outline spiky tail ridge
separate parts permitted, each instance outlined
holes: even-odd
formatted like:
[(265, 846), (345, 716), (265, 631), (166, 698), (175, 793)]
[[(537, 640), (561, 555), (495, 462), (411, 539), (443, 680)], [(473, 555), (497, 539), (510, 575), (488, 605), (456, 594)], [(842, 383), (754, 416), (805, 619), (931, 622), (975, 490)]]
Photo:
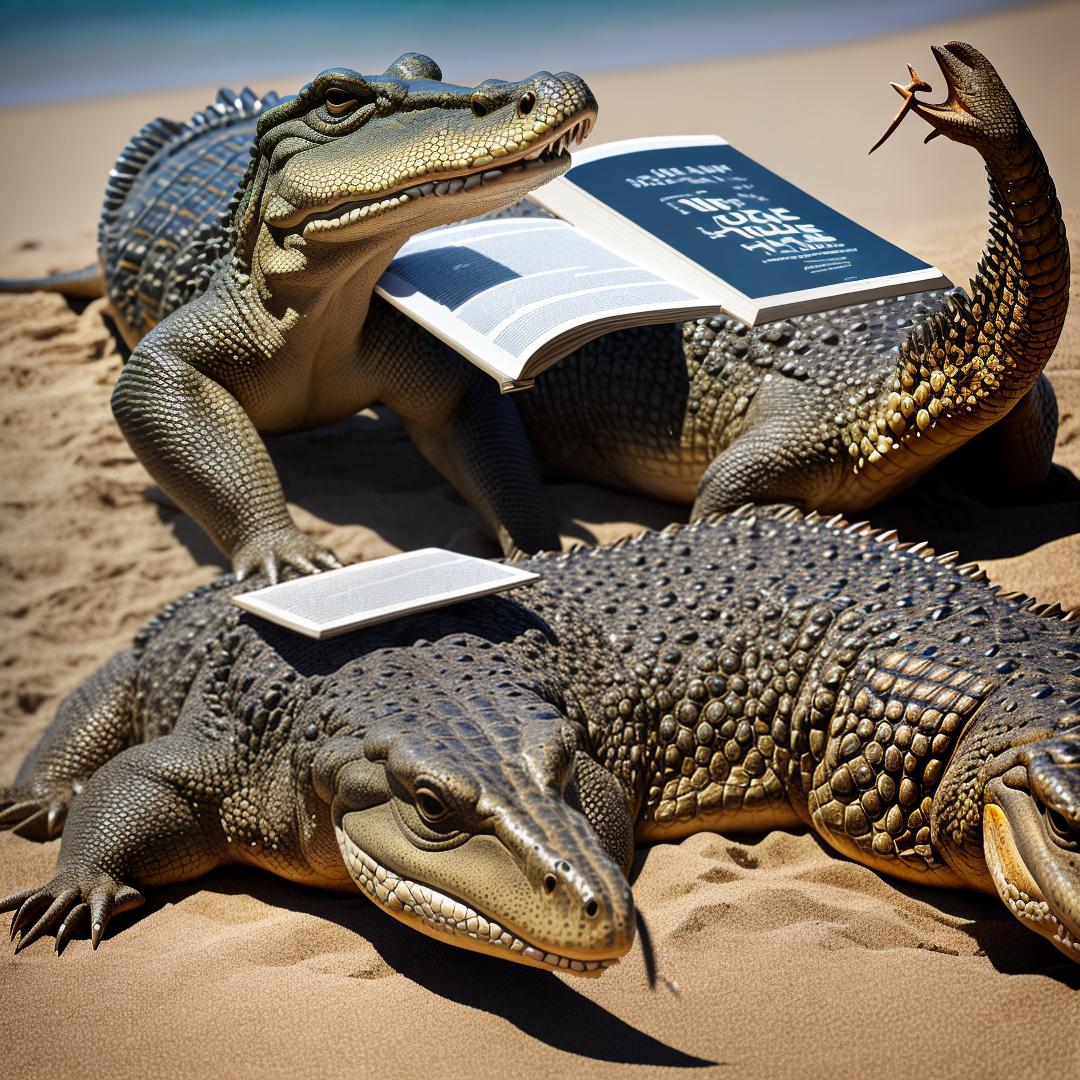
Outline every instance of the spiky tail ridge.
[(1068, 306), (1070, 265), (1065, 227), (1055, 189), (1041, 151), (1020, 117), (1017, 137), (1006, 148), (976, 146), (983, 154), (990, 185), (990, 233), (968, 298), (961, 289), (951, 292), (944, 308), (919, 323), (899, 345), (895, 386), (890, 394), (845, 434), (856, 475), (869, 467), (883, 472), (900, 467), (893, 452), (904, 448), (922, 454), (927, 466), (1005, 415), (1034, 385), (1057, 344)]

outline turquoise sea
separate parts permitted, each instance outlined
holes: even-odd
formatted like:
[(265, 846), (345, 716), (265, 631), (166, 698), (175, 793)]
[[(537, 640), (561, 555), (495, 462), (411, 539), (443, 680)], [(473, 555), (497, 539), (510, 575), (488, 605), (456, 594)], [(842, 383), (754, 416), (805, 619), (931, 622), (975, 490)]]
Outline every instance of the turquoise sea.
[(518, 78), (545, 67), (585, 72), (756, 53), (839, 42), (1022, 5), (1014, 0), (821, 0), (602, 0), (598, 2), (499, 0), (313, 0), (188, 0), (171, 5), (121, 0), (50, 0), (38, 3), (0, 1), (0, 106), (201, 83), (252, 81), (262, 90), (278, 75), (346, 66), (368, 73), (380, 71), (402, 51), (420, 51), (437, 58), (447, 79), (469, 85), (487, 77)]

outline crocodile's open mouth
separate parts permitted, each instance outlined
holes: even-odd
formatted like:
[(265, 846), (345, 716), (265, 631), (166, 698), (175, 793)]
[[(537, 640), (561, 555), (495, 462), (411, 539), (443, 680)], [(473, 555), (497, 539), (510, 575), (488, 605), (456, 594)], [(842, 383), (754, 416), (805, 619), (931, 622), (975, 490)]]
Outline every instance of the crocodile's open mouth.
[[(548, 135), (548, 141), (527, 151), (507, 156), (503, 159), (491, 159), (471, 171), (465, 171), (448, 178), (426, 180), (371, 198), (348, 201), (337, 206), (311, 214), (289, 231), (302, 233), (304, 237), (328, 238), (327, 234), (392, 210), (402, 205), (422, 198), (451, 196), (483, 187), (497, 187), (521, 179), (523, 174), (536, 171), (555, 171), (555, 167), (568, 165), (570, 160), (568, 149), (572, 144), (584, 142), (592, 126), (592, 117), (586, 117)], [(541, 181), (537, 180), (532, 186), (538, 186)]]
[(349, 873), (362, 891), (391, 915), (413, 928), (440, 940), (449, 941), (456, 945), (547, 970), (554, 969), (585, 976), (596, 976), (604, 969), (618, 962), (617, 958), (588, 961), (561, 956), (534, 946), (458, 899), (447, 895), (430, 886), (403, 878), (382, 866), (351, 839), (339, 824), (335, 829), (340, 851)]
[(1054, 912), (1028, 868), (1020, 852), (1005, 812), (997, 805), (989, 802), (983, 810), (983, 838), (984, 856), (1000, 898), (1018, 920), (1049, 940), (1073, 959), (1080, 959), (1080, 943)]

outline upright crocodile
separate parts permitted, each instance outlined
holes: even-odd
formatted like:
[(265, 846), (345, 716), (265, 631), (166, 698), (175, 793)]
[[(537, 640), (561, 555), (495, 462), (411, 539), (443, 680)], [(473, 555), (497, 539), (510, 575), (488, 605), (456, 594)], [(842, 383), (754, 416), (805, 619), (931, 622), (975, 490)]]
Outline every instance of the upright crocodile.
[[(1021, 487), (1043, 479), (1053, 451), (1058, 409), (1043, 369), (1060, 334), (1068, 303), (1069, 257), (1059, 205), (1042, 154), (994, 67), (972, 46), (953, 42), (934, 51), (950, 90), (943, 105), (928, 105), (914, 96), (927, 85), (913, 74), (903, 108), (983, 155), (990, 180), (991, 234), (969, 297), (960, 289), (859, 306), (752, 330), (725, 318), (628, 331), (603, 338), (552, 368), (512, 405), (460, 357), (369, 292), (393, 250), (409, 231), (499, 206), (565, 167), (566, 158), (542, 162), (591, 123), (593, 100), (579, 79), (541, 74), (521, 84), (487, 83), (471, 91), (404, 79), (439, 78), (434, 62), (413, 56), (398, 61), (381, 80), (330, 72), (258, 120), (256, 154), (229, 215), (220, 216), (256, 125), (257, 101), (226, 95), (209, 115), (181, 128), (158, 120), (138, 135), (117, 165), (103, 217), (102, 252), (111, 297), (131, 340), (171, 313), (137, 348), (115, 390), (114, 409), (128, 440), (159, 483), (211, 533), (241, 575), (261, 565), (273, 578), (280, 564), (308, 571), (335, 560), (294, 527), (259, 434), (326, 422), (379, 397), (399, 412), (418, 447), (464, 493), (508, 550), (557, 547), (557, 531), (529, 445), (552, 470), (693, 505), (697, 517), (755, 500), (852, 513), (897, 492), (953, 450), (979, 436), (978, 469), (1001, 485)], [(412, 197), (438, 177), (490, 169), (489, 156), (503, 163), (527, 160), (541, 149), (541, 167), (439, 199)], [(446, 127), (461, 144), (491, 152), (455, 159), (423, 134)], [(409, 195), (406, 207), (381, 208), (366, 186)], [(68, 277), (37, 283), (70, 291), (79, 284)]]
[(628, 951), (635, 917), (625, 874), (635, 841), (677, 838), (699, 830), (746, 831), (808, 826), (839, 852), (884, 873), (923, 883), (996, 892), (1016, 917), (1080, 962), (1080, 624), (996, 591), (978, 570), (884, 535), (786, 509), (778, 513), (736, 513), (612, 546), (528, 560), (544, 580), (518, 594), (477, 600), (316, 644), (242, 614), (227, 601), (242, 587), (225, 577), (171, 605), (67, 700), (0, 800), (0, 825), (32, 838), (63, 834), (55, 876), (1, 900), (23, 947), (55, 929), (57, 948), (87, 930), (96, 947), (114, 913), (139, 905), (147, 888), (196, 878), (226, 863), (257, 866), (300, 883), (364, 892), (384, 910), (423, 932), (512, 960), (581, 973), (598, 970)]
[(490, 380), (456, 354), (409, 358), (398, 347), (388, 306), (372, 302), (372, 288), (402, 242), (416, 231), (497, 210), (569, 167), (568, 146), (586, 136), (597, 112), (591, 90), (576, 75), (540, 72), (521, 82), (489, 80), (472, 89), (446, 84), (434, 60), (406, 53), (378, 77), (341, 68), (323, 72), (290, 99), (222, 91), (216, 103), (184, 125), (155, 119), (133, 137), (110, 176), (99, 233), (100, 271), (0, 285), (3, 289), (47, 288), (88, 295), (105, 286), (122, 336), (135, 348), (113, 391), (113, 412), (135, 453), (168, 494), (205, 528), (241, 576), (261, 568), (274, 580), (283, 566), (308, 572), (338, 564), (333, 554), (296, 529), (260, 433), (278, 433), (335, 422), (379, 401), (397, 411), (418, 447), (461, 491), (510, 551), (558, 546), (558, 535), (515, 411)]

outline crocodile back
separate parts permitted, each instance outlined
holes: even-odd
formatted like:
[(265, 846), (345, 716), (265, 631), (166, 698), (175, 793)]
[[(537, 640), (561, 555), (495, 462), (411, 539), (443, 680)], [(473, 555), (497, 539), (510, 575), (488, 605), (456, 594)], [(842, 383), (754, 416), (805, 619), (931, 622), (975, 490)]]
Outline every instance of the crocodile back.
[(159, 321), (204, 290), (228, 243), (232, 200), (248, 169), (259, 114), (279, 101), (275, 92), (259, 98), (247, 87), (240, 94), (222, 88), (213, 104), (184, 123), (158, 118), (145, 125), (124, 148), (109, 176), (99, 231), (99, 257), (104, 272), (107, 292), (125, 336), (132, 345)]

